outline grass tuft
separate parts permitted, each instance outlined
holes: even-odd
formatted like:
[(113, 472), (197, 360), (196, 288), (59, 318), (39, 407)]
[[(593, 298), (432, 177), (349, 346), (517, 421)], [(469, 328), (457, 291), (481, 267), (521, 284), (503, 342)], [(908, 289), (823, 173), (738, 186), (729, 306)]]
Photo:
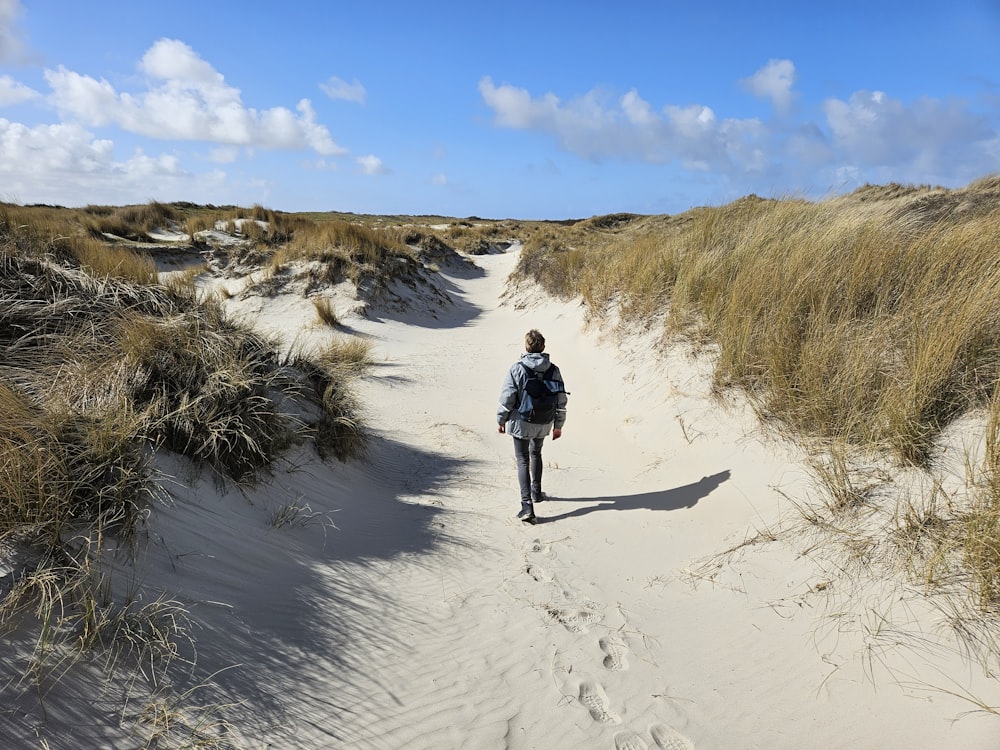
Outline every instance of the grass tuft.
[(292, 362), (297, 369), (305, 372), (313, 394), (318, 398), (322, 406), (322, 414), (314, 427), (315, 433), (314, 442), (321, 457), (333, 456), (341, 460), (364, 457), (367, 446), (367, 438), (359, 417), (360, 406), (350, 388), (351, 380), (363, 375), (372, 364), (370, 342), (355, 338), (345, 338), (333, 342), (318, 352), (309, 355), (301, 353), (292, 356)]
[(313, 299), (313, 305), (317, 315), (318, 320), (323, 324), (332, 328), (338, 327), (340, 322), (335, 310), (333, 301), (328, 297), (318, 297)]

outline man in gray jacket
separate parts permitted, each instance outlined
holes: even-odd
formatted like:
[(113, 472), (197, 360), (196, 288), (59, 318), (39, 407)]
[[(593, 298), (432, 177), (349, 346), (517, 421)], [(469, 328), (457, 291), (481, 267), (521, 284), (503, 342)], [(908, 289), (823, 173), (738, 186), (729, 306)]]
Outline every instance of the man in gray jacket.
[(560, 439), (566, 416), (567, 395), (564, 390), (556, 394), (556, 406), (552, 420), (540, 423), (527, 420), (518, 410), (529, 379), (545, 376), (546, 380), (564, 383), (559, 369), (549, 361), (549, 355), (544, 353), (545, 339), (539, 331), (532, 329), (525, 336), (525, 353), (508, 371), (501, 390), (497, 415), (498, 433), (508, 433), (513, 437), (521, 498), (521, 509), (517, 515), (524, 523), (535, 524), (534, 503), (541, 502), (544, 498), (541, 487), (543, 467), (542, 458), (542, 444), (551, 429), (553, 440)]

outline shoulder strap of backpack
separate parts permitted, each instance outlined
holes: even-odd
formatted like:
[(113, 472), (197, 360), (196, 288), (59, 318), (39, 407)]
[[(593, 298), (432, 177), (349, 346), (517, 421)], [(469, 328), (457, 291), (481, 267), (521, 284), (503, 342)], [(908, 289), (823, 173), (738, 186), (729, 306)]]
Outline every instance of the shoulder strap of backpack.
[(526, 372), (529, 378), (535, 379), (539, 379), (543, 378), (551, 373), (552, 367), (549, 368), (544, 375), (530, 368), (521, 361), (517, 362)]

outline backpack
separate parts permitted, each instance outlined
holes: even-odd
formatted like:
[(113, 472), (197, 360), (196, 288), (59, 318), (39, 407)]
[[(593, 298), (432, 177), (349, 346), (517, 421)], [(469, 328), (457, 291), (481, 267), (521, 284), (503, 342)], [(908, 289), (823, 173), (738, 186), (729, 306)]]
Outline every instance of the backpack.
[(526, 371), (528, 378), (522, 393), (518, 411), (523, 421), (535, 424), (545, 424), (554, 422), (560, 393), (567, 393), (562, 382), (554, 379), (555, 365), (551, 365), (544, 373), (540, 373), (527, 367), (523, 362), (518, 362)]

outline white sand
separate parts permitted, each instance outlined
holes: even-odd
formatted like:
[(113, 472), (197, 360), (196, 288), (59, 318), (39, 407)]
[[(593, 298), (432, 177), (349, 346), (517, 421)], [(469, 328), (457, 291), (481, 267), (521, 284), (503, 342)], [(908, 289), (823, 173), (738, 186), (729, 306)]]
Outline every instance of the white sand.
[[(444, 271), (457, 304), (447, 312), (348, 318), (346, 326), (374, 341), (377, 367), (359, 386), (375, 436), (369, 464), (325, 465), (305, 454), (293, 457), (267, 484), (247, 494), (220, 492), (211, 478), (190, 479), (178, 465), (174, 505), (157, 510), (139, 575), (149, 591), (163, 589), (190, 607), (198, 656), (191, 680), (205, 683), (190, 705), (233, 704), (221, 712), (241, 729), (249, 747), (394, 749), (641, 748), (1000, 748), (1000, 720), (957, 694), (1000, 706), (1000, 686), (958, 655), (939, 614), (901, 587), (871, 585), (836, 573), (800, 538), (736, 547), (792, 512), (789, 498), (803, 499), (809, 490), (797, 451), (763, 435), (746, 409), (723, 410), (709, 400), (707, 366), (678, 352), (657, 359), (638, 338), (619, 347), (584, 329), (580, 306), (543, 300), (531, 305), (501, 304), (505, 280), (517, 257), (510, 253), (476, 258), (485, 274), (468, 278)], [(518, 495), (511, 439), (495, 432), (494, 411), (503, 375), (520, 354), (525, 330), (540, 328), (572, 394), (563, 439), (545, 443), (545, 489), (554, 499), (538, 506), (539, 526), (517, 522)], [(254, 319), (289, 338), (322, 337), (309, 302), (288, 298), (253, 308)], [(274, 528), (272, 515), (290, 502), (310, 508), (305, 523)], [(78, 747), (121, 746), (76, 728)]]

